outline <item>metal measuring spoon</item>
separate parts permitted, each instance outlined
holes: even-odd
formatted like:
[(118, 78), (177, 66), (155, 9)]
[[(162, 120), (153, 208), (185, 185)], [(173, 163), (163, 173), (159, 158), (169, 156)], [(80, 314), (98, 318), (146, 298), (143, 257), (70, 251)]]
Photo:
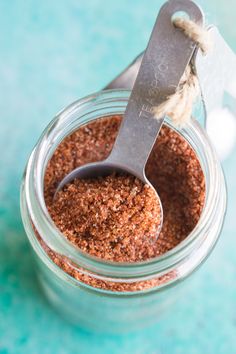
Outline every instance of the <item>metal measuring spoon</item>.
[[(202, 55), (201, 51), (197, 48), (195, 53), (192, 59), (192, 63), (195, 68), (199, 81), (204, 108), (204, 120), (203, 124), (206, 126), (206, 130), (214, 145), (218, 153), (221, 160), (225, 158), (230, 152), (235, 144), (235, 129), (230, 129), (235, 126), (235, 120), (236, 78), (236, 55), (228, 45), (216, 27), (211, 25), (208, 30), (212, 38), (213, 47), (207, 55)], [(143, 57), (143, 51), (127, 67), (108, 84), (104, 88), (104, 90), (113, 89), (132, 89)], [(222, 127), (221, 123), (223, 114), (227, 114), (228, 119), (231, 123), (231, 128), (226, 128), (226, 124)], [(227, 102), (225, 109), (223, 109), (223, 99), (225, 91), (230, 96), (231, 100)], [(229, 105), (232, 99), (233, 105)], [(219, 129), (220, 133), (217, 133)]]
[(137, 56), (128, 67), (127, 67), (108, 84), (104, 87), (104, 90), (115, 89), (127, 89), (131, 90), (133, 87), (138, 71), (139, 71), (143, 56), (144, 52), (143, 52)]
[[(196, 46), (194, 42), (187, 37), (172, 24), (172, 16), (179, 11), (184, 11), (189, 15), (190, 19), (200, 24), (203, 22), (203, 14), (197, 5), (191, 1), (187, 0), (173, 0), (166, 3), (161, 9), (158, 16), (140, 67), (117, 137), (112, 150), (110, 154), (106, 160), (87, 164), (75, 169), (66, 176), (59, 184), (54, 195), (67, 184), (77, 178), (91, 178), (110, 175), (114, 172), (121, 173), (127, 173), (136, 176), (144, 183), (149, 185), (154, 189), (145, 174), (145, 166), (150, 153), (163, 123), (165, 116), (160, 119), (155, 119), (153, 111), (153, 107), (157, 106), (166, 100), (170, 95), (174, 93), (185, 70), (192, 56)], [(161, 221), (163, 218), (163, 213), (160, 199), (158, 195), (155, 191), (158, 200), (161, 207)]]

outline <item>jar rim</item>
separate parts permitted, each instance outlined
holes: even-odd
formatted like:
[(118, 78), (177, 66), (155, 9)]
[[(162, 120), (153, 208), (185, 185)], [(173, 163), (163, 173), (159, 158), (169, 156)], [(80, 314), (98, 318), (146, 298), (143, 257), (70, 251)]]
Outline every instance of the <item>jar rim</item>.
[[(73, 131), (73, 125), (70, 126), (70, 131), (63, 136), (62, 131), (64, 124), (69, 123), (69, 118), (73, 116), (79, 109), (82, 114), (91, 104), (96, 107), (96, 103), (102, 105), (120, 103), (116, 106), (121, 109), (121, 104), (126, 105), (130, 94), (130, 90), (118, 90), (116, 89), (97, 92), (76, 101), (57, 114), (53, 120), (44, 131), (40, 138), (31, 155), (26, 168), (25, 177), (25, 187), (26, 201), (29, 211), (30, 217), (38, 232), (49, 248), (69, 259), (78, 266), (93, 272), (107, 276), (127, 278), (131, 276), (135, 278), (145, 275), (159, 274), (171, 269), (186, 258), (200, 241), (204, 231), (208, 230), (210, 217), (214, 214), (217, 197), (217, 186), (219, 183), (219, 177), (217, 177), (217, 170), (219, 163), (214, 150), (204, 130), (196, 120), (191, 120), (180, 132), (168, 119), (166, 124), (176, 131), (188, 141), (195, 151), (202, 167), (204, 173), (206, 186), (206, 192), (205, 203), (198, 223), (188, 236), (175, 247), (162, 255), (145, 261), (132, 263), (125, 263), (106, 261), (83, 252), (70, 243), (56, 227), (48, 212), (44, 199), (43, 186), (45, 169), (42, 171), (42, 164), (46, 165), (59, 143), (68, 135)], [(199, 146), (194, 146), (194, 140), (190, 138), (191, 133), (203, 147), (202, 151), (204, 155), (202, 160), (196, 150)], [(50, 153), (47, 157), (47, 162), (42, 160), (46, 157), (41, 153), (49, 146), (52, 148), (53, 143), (55, 145)], [(204, 169), (208, 168), (208, 181)], [(82, 125), (77, 124), (77, 128)]]

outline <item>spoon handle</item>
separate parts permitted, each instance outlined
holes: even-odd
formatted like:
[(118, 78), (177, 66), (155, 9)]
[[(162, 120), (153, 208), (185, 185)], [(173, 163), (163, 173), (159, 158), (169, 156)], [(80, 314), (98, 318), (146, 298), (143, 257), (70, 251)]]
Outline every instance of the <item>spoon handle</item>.
[(144, 54), (138, 74), (131, 93), (121, 126), (112, 151), (107, 160), (111, 163), (131, 172), (142, 180), (145, 180), (144, 168), (147, 160), (165, 118), (155, 119), (152, 109), (166, 100), (168, 96), (174, 93), (184, 72), (192, 57), (196, 44), (172, 24), (172, 16), (179, 11), (187, 13), (190, 19), (201, 25), (203, 22), (203, 14), (199, 7), (193, 2), (189, 0), (170, 0), (164, 4), (159, 13), (146, 50)]

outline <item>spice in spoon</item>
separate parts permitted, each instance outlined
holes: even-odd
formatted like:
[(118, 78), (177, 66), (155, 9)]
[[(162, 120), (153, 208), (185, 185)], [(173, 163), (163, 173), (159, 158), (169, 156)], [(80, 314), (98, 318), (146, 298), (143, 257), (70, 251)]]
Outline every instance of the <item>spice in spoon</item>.
[(54, 218), (55, 223), (67, 238), (82, 250), (96, 256), (110, 260), (117, 261), (140, 261), (149, 255), (142, 253), (148, 251), (143, 247), (143, 243), (151, 245), (156, 241), (159, 230), (161, 226), (161, 208), (159, 201), (153, 188), (132, 175), (113, 175), (91, 179), (76, 179), (71, 183), (64, 186), (64, 188), (57, 193), (53, 204)]

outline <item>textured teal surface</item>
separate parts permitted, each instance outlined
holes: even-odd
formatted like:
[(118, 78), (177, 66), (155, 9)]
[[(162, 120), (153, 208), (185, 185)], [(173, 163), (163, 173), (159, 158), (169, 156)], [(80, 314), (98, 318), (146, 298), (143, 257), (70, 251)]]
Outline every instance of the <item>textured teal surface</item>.
[[(235, 210), (236, 206), (236, 150), (224, 163), (229, 193), (228, 213), (221, 239), (211, 257), (195, 275), (195, 280), (189, 293), (161, 322), (145, 332), (120, 336), (96, 335), (71, 326), (58, 316), (50, 307), (43, 296), (36, 281), (30, 249), (21, 223), (19, 209), (19, 187), (23, 169), (30, 152), (40, 133), (56, 112), (76, 99), (101, 88), (144, 48), (161, 2), (157, 0), (116, 1), (86, 0), (51, 1), (43, 0), (39, 2), (31, 0), (0, 0), (0, 152), (0, 354), (14, 353), (47, 354), (93, 353), (126, 354), (200, 354), (205, 353), (224, 354), (236, 352), (236, 240), (235, 236), (236, 226)], [(219, 1), (209, 0), (204, 6), (209, 20), (217, 23), (230, 43), (236, 51), (235, 1)]]

